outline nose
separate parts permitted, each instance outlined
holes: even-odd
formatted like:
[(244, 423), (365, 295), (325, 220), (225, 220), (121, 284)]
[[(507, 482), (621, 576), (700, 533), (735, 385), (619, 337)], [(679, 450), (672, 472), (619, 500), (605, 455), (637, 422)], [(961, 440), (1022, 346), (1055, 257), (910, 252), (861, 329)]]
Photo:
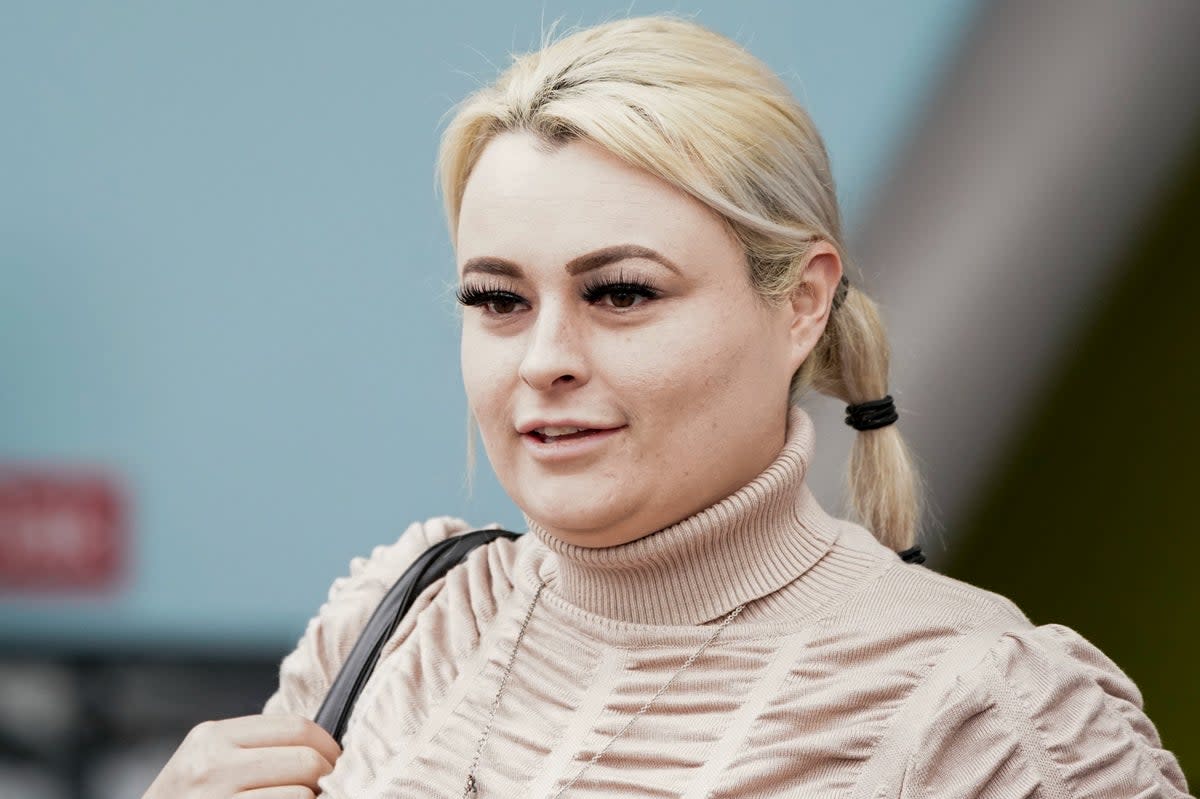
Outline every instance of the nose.
[(582, 341), (582, 333), (566, 314), (549, 306), (543, 306), (528, 333), (527, 346), (519, 368), (520, 377), (527, 384), (538, 391), (545, 391), (558, 386), (579, 385), (586, 382), (590, 374)]

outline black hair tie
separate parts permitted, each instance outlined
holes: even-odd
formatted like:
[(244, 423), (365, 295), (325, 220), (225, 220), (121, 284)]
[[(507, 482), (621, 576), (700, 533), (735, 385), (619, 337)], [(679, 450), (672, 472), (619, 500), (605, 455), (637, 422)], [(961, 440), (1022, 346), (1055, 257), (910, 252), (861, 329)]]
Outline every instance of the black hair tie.
[[(859, 431), (876, 429), (890, 425), (897, 421), (899, 417), (894, 405), (893, 398), (890, 394), (881, 399), (847, 406), (845, 422)], [(922, 564), (927, 560), (918, 545), (897, 553), (904, 562)]]
[(893, 397), (889, 394), (882, 399), (847, 406), (845, 420), (847, 424), (860, 431), (872, 430), (890, 425), (897, 421), (899, 417), (894, 405)]

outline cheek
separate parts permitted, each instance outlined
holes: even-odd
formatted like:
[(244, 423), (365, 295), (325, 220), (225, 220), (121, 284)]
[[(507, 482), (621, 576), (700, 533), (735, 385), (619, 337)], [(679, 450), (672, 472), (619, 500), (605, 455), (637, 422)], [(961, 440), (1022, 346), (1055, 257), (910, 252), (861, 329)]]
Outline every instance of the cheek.
[[(619, 342), (605, 358), (606, 363), (619, 366), (604, 369), (611, 381), (623, 387), (628, 395), (651, 402), (659, 412), (684, 405), (691, 408), (719, 404), (742, 382), (745, 373), (759, 354), (755, 345), (762, 332), (745, 330), (735, 314), (716, 308), (696, 308), (694, 313), (682, 314), (640, 336)], [(647, 404), (639, 399), (634, 406)]]
[(462, 333), (460, 358), (463, 381), (469, 407), (484, 431), (497, 423), (507, 423), (507, 399), (510, 395), (509, 384), (512, 370), (506, 361), (507, 349), (490, 336), (484, 335), (465, 325)]

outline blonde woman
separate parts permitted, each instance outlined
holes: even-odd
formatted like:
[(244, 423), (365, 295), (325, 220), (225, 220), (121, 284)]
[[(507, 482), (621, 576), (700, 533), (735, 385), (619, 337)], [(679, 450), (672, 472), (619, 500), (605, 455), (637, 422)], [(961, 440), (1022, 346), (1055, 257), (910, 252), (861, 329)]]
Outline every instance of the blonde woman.
[[(738, 45), (689, 21), (640, 17), (583, 30), (518, 59), (495, 83), (464, 101), (442, 139), (440, 171), (462, 302), (462, 369), (470, 407), (499, 480), (527, 518), (529, 534), (483, 546), (422, 595), (391, 636), (349, 722), (343, 750), (310, 720), (372, 611), (402, 571), (430, 545), (469, 528), (448, 516), (413, 525), (397, 540), (354, 562), (282, 666), (280, 686), (260, 716), (206, 723), (191, 733), (147, 795), (153, 797), (525, 797), (738, 797), (906, 797), (1179, 797), (1188, 791), (1177, 761), (1161, 744), (1133, 683), (1102, 653), (1066, 626), (1033, 626), (1010, 601), (914, 564), (920, 490), (888, 392), (888, 345), (874, 303), (849, 279), (827, 154), (810, 120), (777, 78)], [(836, 519), (819, 506), (804, 482), (814, 451), (813, 423), (798, 403), (812, 389), (844, 401), (856, 438), (848, 474), (856, 519)]]

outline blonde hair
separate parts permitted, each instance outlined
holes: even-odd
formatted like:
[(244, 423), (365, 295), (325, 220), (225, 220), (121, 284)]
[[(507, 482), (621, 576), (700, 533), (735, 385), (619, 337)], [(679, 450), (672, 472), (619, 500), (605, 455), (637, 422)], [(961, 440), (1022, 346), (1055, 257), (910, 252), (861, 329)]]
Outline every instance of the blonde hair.
[[(511, 131), (532, 132), (550, 147), (572, 140), (586, 140), (690, 194), (721, 215), (745, 249), (752, 285), (767, 302), (781, 302), (803, 284), (806, 256), (817, 241), (829, 242), (846, 263), (839, 210), (827, 154), (811, 119), (776, 74), (734, 42), (691, 21), (664, 15), (613, 21), (543, 43), (541, 50), (514, 58), (512, 65), (493, 83), (463, 100), (442, 138), (438, 166), (447, 219), (454, 238), (466, 181), (485, 146), (498, 134)], [(797, 403), (809, 388), (851, 404), (882, 398), (887, 392), (889, 348), (877, 305), (860, 290), (852, 286), (831, 312), (825, 333), (791, 381), (790, 402)], [(850, 457), (848, 477), (851, 513), (884, 544), (900, 550), (916, 542), (920, 515), (920, 485), (913, 459), (895, 425), (858, 433)]]

